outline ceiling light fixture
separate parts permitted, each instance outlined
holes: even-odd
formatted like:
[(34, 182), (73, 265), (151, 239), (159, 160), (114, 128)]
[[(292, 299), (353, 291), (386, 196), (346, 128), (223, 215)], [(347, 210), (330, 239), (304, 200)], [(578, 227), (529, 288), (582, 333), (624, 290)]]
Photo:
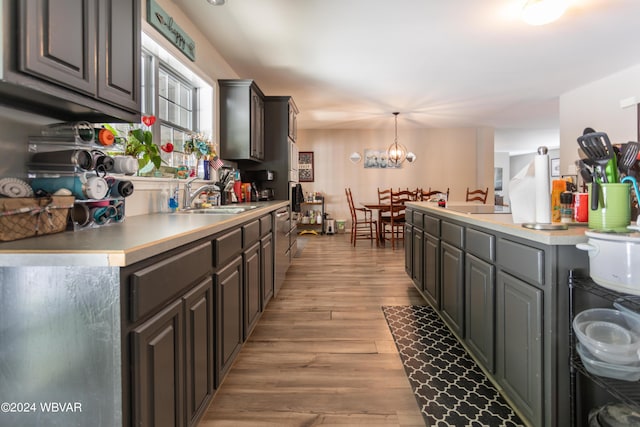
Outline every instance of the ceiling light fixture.
[(389, 146), (387, 153), (388, 162), (392, 164), (397, 165), (403, 163), (407, 156), (407, 149), (403, 145), (398, 143), (397, 122), (399, 112), (394, 112), (395, 120), (395, 136), (394, 143)]
[(523, 21), (530, 25), (544, 25), (552, 22), (560, 18), (566, 10), (568, 6), (568, 0), (527, 0), (524, 5), (522, 10), (521, 17)]
[(207, 0), (208, 3), (215, 6), (220, 6), (225, 4), (225, 0)]

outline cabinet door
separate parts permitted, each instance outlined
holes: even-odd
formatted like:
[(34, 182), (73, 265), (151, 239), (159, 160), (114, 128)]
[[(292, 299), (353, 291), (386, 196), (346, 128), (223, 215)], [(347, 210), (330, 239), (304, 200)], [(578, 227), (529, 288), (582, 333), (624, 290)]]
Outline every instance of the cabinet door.
[(244, 337), (244, 341), (248, 338), (259, 317), (261, 310), (261, 271), (260, 242), (257, 242), (244, 252)]
[(213, 394), (214, 386), (214, 346), (213, 293), (212, 279), (208, 278), (189, 292), (183, 297), (186, 317), (185, 323), (186, 361), (186, 416), (187, 424), (191, 425), (205, 409)]
[(457, 333), (459, 337), (463, 337), (464, 317), (464, 255), (463, 251), (445, 242), (441, 242), (440, 251), (441, 255), (440, 259), (441, 265), (441, 283), (442, 301), (441, 310), (444, 318), (452, 329)]
[(496, 289), (496, 377), (508, 396), (534, 425), (542, 425), (543, 356), (542, 351), (542, 336), (543, 326), (542, 311), (543, 291), (501, 271), (497, 274)]
[(139, 426), (171, 427), (184, 425), (183, 400), (184, 363), (183, 358), (184, 339), (183, 334), (183, 305), (181, 300), (178, 300), (132, 331), (133, 345), (133, 372), (134, 398), (133, 407), (134, 425)]
[(297, 139), (297, 115), (298, 111), (292, 100), (289, 100), (288, 105), (288, 137), (295, 143)]
[(262, 297), (262, 311), (266, 308), (267, 304), (274, 294), (274, 248), (272, 235), (271, 234), (261, 238), (261, 263)]
[(98, 84), (97, 93), (99, 98), (113, 104), (135, 112), (140, 112), (140, 2), (127, 0), (99, 0), (98, 41)]
[(264, 159), (264, 102), (261, 96), (252, 88), (251, 91), (251, 97), (250, 101), (251, 105), (251, 120), (250, 153), (251, 157), (260, 160)]
[(495, 266), (485, 262), (474, 256), (467, 253), (465, 257), (465, 340), (471, 350), (477, 358), (489, 372), (494, 373), (494, 334)]
[(405, 241), (406, 241), (404, 250), (405, 258), (404, 263), (405, 271), (410, 278), (413, 278), (413, 268), (414, 264), (413, 255), (413, 237), (414, 230), (411, 224), (406, 224), (404, 229), (405, 237)]
[(243, 302), (243, 290), (242, 257), (239, 256), (229, 262), (229, 264), (214, 275), (216, 299), (216, 387), (219, 386), (240, 349), (243, 342), (242, 328), (243, 322), (242, 308)]
[(424, 294), (428, 301), (435, 309), (440, 310), (440, 282), (439, 278), (440, 264), (440, 240), (425, 232), (423, 234), (423, 259), (422, 263), (423, 267), (424, 289)]
[(412, 263), (411, 274), (414, 284), (420, 291), (424, 292), (424, 284), (423, 271), (424, 271), (422, 263), (424, 258), (423, 251), (424, 253), (423, 242), (423, 231), (417, 228), (413, 227), (413, 233), (407, 236), (412, 236)]
[(19, 65), (20, 71), (88, 95), (95, 95), (96, 91), (96, 0), (66, 0), (62, 1), (44, 0), (23, 0), (21, 4), (20, 37), (20, 52)]

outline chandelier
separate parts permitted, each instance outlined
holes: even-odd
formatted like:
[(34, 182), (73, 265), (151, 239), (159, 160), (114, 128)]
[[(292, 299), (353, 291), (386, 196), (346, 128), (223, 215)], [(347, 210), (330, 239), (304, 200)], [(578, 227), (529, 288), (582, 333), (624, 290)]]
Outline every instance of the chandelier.
[(397, 120), (399, 112), (394, 112), (395, 120), (395, 138), (393, 143), (389, 147), (387, 151), (387, 156), (388, 162), (394, 165), (398, 165), (402, 163), (406, 160), (407, 156), (407, 149), (402, 144), (398, 143)]

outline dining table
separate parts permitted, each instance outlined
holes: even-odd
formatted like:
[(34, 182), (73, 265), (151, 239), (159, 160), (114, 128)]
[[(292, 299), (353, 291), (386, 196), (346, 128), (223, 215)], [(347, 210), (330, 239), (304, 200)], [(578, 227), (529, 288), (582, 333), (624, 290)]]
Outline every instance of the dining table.
[(369, 203), (362, 202), (361, 205), (368, 209), (373, 210), (377, 210), (378, 214), (377, 224), (379, 240), (382, 245), (384, 245), (384, 225), (382, 222), (383, 213), (391, 210), (391, 205), (388, 203), (373, 202)]

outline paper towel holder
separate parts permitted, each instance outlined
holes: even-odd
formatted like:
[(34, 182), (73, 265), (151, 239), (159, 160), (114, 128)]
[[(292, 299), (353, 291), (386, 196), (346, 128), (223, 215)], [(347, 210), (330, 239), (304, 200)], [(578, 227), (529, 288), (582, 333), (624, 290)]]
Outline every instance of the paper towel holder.
[[(529, 229), (540, 230), (567, 230), (568, 228), (567, 224), (559, 223), (543, 223), (538, 222), (534, 223), (523, 223), (522, 226)], [(537, 150), (537, 154), (541, 156), (544, 155), (544, 156), (548, 155), (548, 148), (545, 146), (540, 146)]]
[(523, 223), (522, 226), (523, 227), (536, 230), (568, 230), (568, 224), (556, 223)]

